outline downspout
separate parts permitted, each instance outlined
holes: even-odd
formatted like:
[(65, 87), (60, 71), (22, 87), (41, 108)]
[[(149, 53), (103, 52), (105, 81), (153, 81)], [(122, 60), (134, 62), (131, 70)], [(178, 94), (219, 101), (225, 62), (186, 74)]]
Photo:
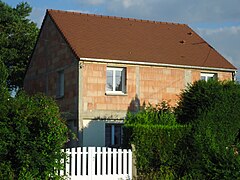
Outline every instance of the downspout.
[(236, 81), (237, 79), (236, 80), (236, 75), (237, 71), (233, 71), (235, 72), (232, 72), (232, 81)]
[(78, 101), (78, 123), (77, 127), (78, 135), (78, 146), (83, 146), (83, 127), (82, 110), (82, 93), (83, 89), (82, 80), (83, 80), (82, 75), (83, 62), (82, 61), (78, 61), (78, 68), (77, 66), (78, 72), (78, 99), (77, 103)]

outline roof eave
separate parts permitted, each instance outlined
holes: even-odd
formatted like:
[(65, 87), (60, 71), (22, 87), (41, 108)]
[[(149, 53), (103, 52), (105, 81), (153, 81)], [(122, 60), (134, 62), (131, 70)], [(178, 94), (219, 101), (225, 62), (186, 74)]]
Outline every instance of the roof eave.
[(81, 61), (98, 62), (112, 63), (123, 64), (141, 65), (151, 66), (166, 67), (180, 68), (189, 69), (195, 69), (206, 70), (217, 71), (232, 72), (236, 72), (237, 70), (238, 69), (223, 68), (211, 67), (193, 66), (186, 65), (168, 64), (162, 63), (144, 62), (135, 61), (121, 60), (105, 59), (93, 58), (82, 57), (78, 59)]

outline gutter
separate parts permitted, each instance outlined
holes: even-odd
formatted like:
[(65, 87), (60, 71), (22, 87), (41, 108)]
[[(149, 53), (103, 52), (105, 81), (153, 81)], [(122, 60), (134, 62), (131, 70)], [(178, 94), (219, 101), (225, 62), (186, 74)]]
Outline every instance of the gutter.
[(107, 59), (89, 58), (80, 58), (81, 61), (98, 62), (113, 63), (124, 64), (141, 65), (151, 66), (166, 67), (181, 68), (190, 69), (194, 69), (209, 70), (218, 71), (231, 72), (236, 73), (236, 70), (234, 69), (219, 68), (211, 67), (192, 66), (184, 65), (176, 65), (172, 64), (156, 63), (146, 62), (128, 61), (117, 60)]

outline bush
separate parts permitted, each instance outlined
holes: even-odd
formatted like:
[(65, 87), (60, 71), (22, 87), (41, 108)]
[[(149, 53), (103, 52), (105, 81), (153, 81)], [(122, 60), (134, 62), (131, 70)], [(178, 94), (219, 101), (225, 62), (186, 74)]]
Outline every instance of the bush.
[(239, 141), (240, 119), (240, 113), (239, 109), (240, 105), (240, 85), (233, 82), (203, 81), (196, 82), (185, 91), (182, 94), (179, 105), (177, 109), (178, 120), (182, 123), (190, 123), (192, 127), (192, 130), (185, 140), (178, 144), (179, 154), (179, 163), (178, 172), (179, 176), (183, 176), (188, 179), (195, 179), (201, 177), (201, 179), (237, 179), (240, 175), (240, 158), (238, 154), (238, 150), (240, 147)]
[(224, 81), (224, 82), (213, 80), (205, 81), (201, 80), (188, 85), (186, 89), (181, 92), (180, 96), (180, 100), (179, 100), (177, 108), (175, 109), (175, 113), (177, 116), (177, 120), (178, 122), (183, 124), (188, 123), (192, 123), (192, 121), (196, 120), (199, 116), (200, 115), (209, 109), (215, 103), (221, 100), (223, 92), (225, 89), (229, 89), (233, 88), (234, 90), (235, 83), (231, 81)]
[(125, 125), (132, 124), (147, 124), (152, 125), (156, 124), (163, 125), (177, 125), (175, 116), (173, 112), (173, 108), (166, 102), (164, 101), (161, 103), (157, 104), (154, 106), (150, 104), (146, 105), (148, 106), (143, 106), (139, 112), (135, 113), (128, 112), (126, 118), (124, 122)]
[(174, 163), (176, 147), (177, 143), (188, 133), (189, 127), (177, 124), (176, 119), (172, 110), (170, 106), (164, 102), (153, 107), (152, 105), (145, 107), (137, 113), (128, 113), (127, 117), (124, 124), (124, 139), (125, 141), (130, 139), (130, 143), (134, 144), (136, 149), (135, 153), (137, 161), (138, 177), (140, 179), (157, 179), (161, 178), (168, 179), (172, 179), (175, 175), (174, 168), (175, 164)]
[(67, 139), (68, 130), (64, 120), (60, 116), (59, 109), (53, 100), (42, 95), (37, 95), (30, 97), (23, 93), (21, 93), (14, 98), (9, 97), (7, 101), (1, 103), (7, 108), (6, 116), (0, 116), (0, 143), (0, 157), (1, 161), (0, 166), (0, 179), (7, 179), (10, 177), (14, 177), (11, 179), (41, 179), (58, 178), (58, 176), (54, 169), (60, 169), (62, 165), (59, 160), (64, 157), (64, 153), (60, 151)]
[(128, 112), (126, 117), (124, 121), (123, 134), (123, 146), (126, 148), (131, 148), (132, 135), (133, 131), (133, 127), (136, 125), (163, 125), (177, 125), (175, 116), (173, 112), (173, 108), (166, 102), (164, 101), (161, 103), (157, 104), (153, 107), (150, 103), (146, 106), (141, 107), (141, 110), (136, 113)]
[(182, 139), (187, 132), (187, 127), (179, 125), (172, 126), (154, 125), (136, 125), (133, 129), (133, 139), (132, 143), (135, 145), (136, 151), (137, 164), (137, 168), (140, 173), (149, 173), (152, 171), (156, 172), (162, 169), (169, 169), (173, 170), (174, 165), (173, 161), (175, 154), (174, 154), (176, 147), (177, 143)]
[(208, 178), (221, 179), (219, 178), (225, 177), (225, 179), (237, 179), (240, 175), (240, 159), (239, 152), (240, 145), (239, 141), (240, 119), (240, 113), (239, 109), (240, 105), (240, 87), (238, 91), (239, 94), (237, 96), (237, 89), (232, 95), (229, 91), (222, 99), (224, 101), (216, 103), (214, 107), (200, 117), (199, 116), (198, 122), (195, 128), (194, 138), (195, 140), (194, 144), (198, 149), (200, 158), (201, 156), (201, 161), (197, 162), (199, 165), (201, 172)]

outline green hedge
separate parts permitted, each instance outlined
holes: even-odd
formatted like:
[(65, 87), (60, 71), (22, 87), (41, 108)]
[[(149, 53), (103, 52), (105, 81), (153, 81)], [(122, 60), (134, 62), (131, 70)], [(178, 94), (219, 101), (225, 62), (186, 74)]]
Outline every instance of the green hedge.
[(154, 125), (137, 125), (133, 127), (133, 141), (132, 141), (135, 146), (137, 150), (137, 164), (138, 170), (144, 172), (148, 172), (152, 170), (159, 170), (161, 166), (169, 166), (169, 167), (173, 166), (172, 161), (177, 143), (185, 136), (188, 131), (188, 127), (179, 125), (172, 126)]
[(176, 155), (178, 144), (187, 135), (190, 130), (190, 126), (181, 125), (177, 125), (175, 116), (171, 108), (164, 101), (164, 103), (154, 106), (149, 105), (137, 113), (128, 113), (125, 123), (124, 128), (124, 142), (128, 142), (128, 148), (131, 144), (135, 145), (135, 152), (138, 174), (138, 178), (143, 179), (166, 179), (175, 177)]

